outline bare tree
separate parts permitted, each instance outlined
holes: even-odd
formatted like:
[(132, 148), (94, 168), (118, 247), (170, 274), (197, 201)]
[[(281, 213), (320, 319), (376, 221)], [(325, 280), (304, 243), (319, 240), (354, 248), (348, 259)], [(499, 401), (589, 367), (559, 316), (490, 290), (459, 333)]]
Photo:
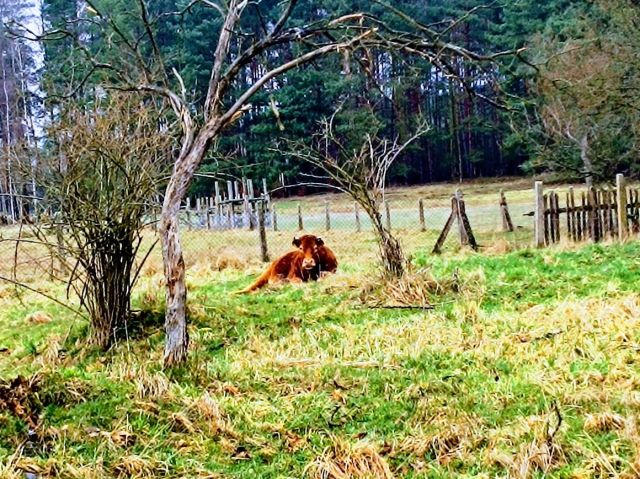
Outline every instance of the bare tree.
[(351, 196), (363, 209), (371, 220), (378, 243), (382, 269), (384, 274), (391, 277), (402, 277), (405, 271), (405, 258), (399, 241), (383, 223), (381, 210), (385, 197), (386, 178), (390, 168), (403, 151), (417, 139), (429, 131), (429, 127), (425, 124), (419, 125), (415, 133), (403, 142), (396, 138), (392, 140), (381, 138), (376, 131), (367, 134), (360, 145), (353, 148), (335, 130), (336, 112), (330, 118), (323, 121), (320, 129), (309, 144), (297, 141), (287, 141), (288, 147), (282, 153), (313, 165), (321, 172), (317, 175), (308, 174), (319, 185), (333, 187)]
[[(502, 52), (490, 55), (479, 54), (446, 41), (449, 27), (440, 32), (419, 23), (391, 6), (386, 6), (406, 27), (403, 31), (388, 26), (376, 18), (364, 13), (355, 13), (335, 18), (323, 11), (320, 19), (306, 25), (288, 26), (292, 13), (300, 0), (284, 0), (279, 18), (268, 20), (261, 14), (265, 28), (261, 37), (243, 32), (241, 20), (249, 5), (259, 9), (259, 3), (246, 0), (194, 0), (181, 12), (163, 12), (160, 16), (181, 15), (196, 8), (208, 8), (220, 13), (222, 24), (217, 43), (212, 50), (212, 63), (206, 97), (202, 103), (190, 102), (187, 92), (194, 89), (185, 85), (178, 72), (170, 66), (156, 40), (154, 32), (159, 18), (150, 15), (146, 0), (136, 0), (137, 8), (125, 13), (126, 23), (101, 9), (96, 0), (87, 0), (86, 17), (73, 20), (74, 25), (81, 21), (89, 22), (94, 30), (102, 29), (105, 38), (113, 39), (98, 53), (89, 49), (73, 28), (48, 31), (40, 38), (52, 40), (71, 37), (91, 68), (69, 91), (74, 93), (89, 81), (94, 72), (102, 70), (101, 80), (105, 88), (149, 92), (167, 99), (182, 129), (181, 147), (165, 192), (159, 229), (161, 238), (167, 288), (165, 329), (166, 333), (164, 364), (168, 366), (183, 362), (187, 356), (188, 340), (186, 305), (185, 266), (178, 228), (178, 217), (181, 203), (201, 161), (225, 129), (251, 109), (250, 100), (260, 90), (282, 74), (330, 54), (343, 54), (346, 50), (362, 65), (368, 49), (379, 48), (405, 55), (415, 55), (425, 59), (445, 74), (455, 76), (452, 59), (462, 57), (475, 62), (493, 62), (496, 58), (513, 52)], [(244, 68), (261, 58), (269, 58), (280, 63), (268, 68), (245, 90), (233, 95), (231, 87), (244, 72)], [(291, 57), (271, 54), (275, 49), (293, 45)], [(139, 32), (129, 31), (132, 23), (138, 26)]]
[[(601, 2), (603, 16), (615, 27), (613, 33), (603, 34), (598, 25), (584, 20), (581, 29), (582, 38), (567, 40), (540, 38), (538, 48), (544, 59), (538, 67), (537, 91), (540, 104), (539, 112), (545, 132), (552, 140), (551, 146), (569, 144), (571, 153), (579, 153), (580, 162), (578, 169), (589, 187), (595, 179), (605, 179), (626, 164), (634, 164), (640, 132), (640, 104), (635, 86), (639, 80), (637, 54), (640, 38), (634, 21), (640, 8), (627, 0), (618, 0), (610, 2)], [(573, 164), (564, 160), (563, 164), (557, 166), (563, 169), (570, 169)], [(552, 148), (550, 156), (560, 156)]]

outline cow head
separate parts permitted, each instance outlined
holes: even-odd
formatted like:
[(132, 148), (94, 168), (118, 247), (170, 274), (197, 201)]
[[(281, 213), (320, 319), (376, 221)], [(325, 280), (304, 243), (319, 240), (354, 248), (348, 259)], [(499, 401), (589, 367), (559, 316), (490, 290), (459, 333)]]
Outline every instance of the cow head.
[(318, 247), (322, 246), (324, 243), (322, 239), (313, 235), (304, 235), (300, 237), (294, 237), (292, 244), (298, 248), (304, 255), (302, 264), (302, 268), (306, 270), (313, 269), (319, 261), (318, 252)]

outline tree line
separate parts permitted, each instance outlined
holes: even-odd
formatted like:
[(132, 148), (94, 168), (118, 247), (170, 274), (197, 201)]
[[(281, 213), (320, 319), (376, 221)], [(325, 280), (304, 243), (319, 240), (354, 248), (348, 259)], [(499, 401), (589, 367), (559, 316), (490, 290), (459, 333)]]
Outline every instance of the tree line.
[[(630, 0), (600, 1), (596, 0), (536, 2), (529, 0), (486, 5), (472, 0), (444, 1), (403, 0), (392, 4), (415, 22), (441, 33), (445, 39), (475, 52), (492, 52), (525, 48), (525, 63), (511, 57), (485, 68), (462, 56), (451, 60), (444, 70), (424, 60), (377, 50), (353, 57), (347, 53), (315, 60), (272, 81), (253, 98), (250, 110), (220, 140), (215, 152), (206, 156), (201, 172), (216, 175), (266, 177), (274, 187), (283, 172), (293, 185), (310, 167), (282, 155), (279, 148), (283, 141), (305, 139), (342, 103), (341, 114), (356, 138), (382, 126), (386, 136), (404, 139), (423, 118), (431, 127), (430, 132), (405, 151), (389, 173), (391, 183), (406, 184), (552, 171), (574, 178), (594, 176), (604, 179), (616, 169), (634, 176), (637, 168), (634, 158), (639, 123), (634, 81), (638, 79), (638, 6)], [(113, 44), (124, 40), (101, 36), (91, 2), (43, 0), (40, 21), (49, 28), (74, 29), (75, 37), (60, 34), (59, 41), (46, 44), (41, 62), (33, 46), (11, 35), (9, 21), (23, 21), (31, 3), (23, 0), (9, 0), (2, 6), (2, 94), (0, 100), (2, 141), (4, 152), (36, 137), (34, 123), (41, 124), (56, 113), (61, 96), (87, 100), (100, 77), (91, 76), (93, 66), (82, 60), (84, 50), (118, 53)], [(214, 8), (197, 8), (190, 2), (175, 0), (149, 1), (148, 14), (153, 19), (158, 49), (191, 89), (185, 93), (194, 105), (206, 98), (212, 44), (217, 40), (222, 20)], [(341, 15), (356, 11), (370, 12), (393, 26), (401, 21), (388, 4), (359, 0), (304, 0), (292, 11), (291, 25), (304, 25), (325, 15)], [(230, 88), (244, 91), (273, 63), (292, 56), (302, 46), (284, 43), (247, 63)], [(264, 1), (246, 9), (242, 19), (243, 36), (231, 48), (232, 52), (271, 27), (267, 21), (279, 10), (278, 1)], [(5, 195), (35, 190), (21, 168), (14, 167), (8, 153), (2, 159), (3, 212), (17, 207)], [(143, 26), (131, 18), (129, 1), (103, 0), (95, 5), (112, 16), (122, 29), (132, 29), (131, 42), (143, 34)], [(191, 186), (198, 193), (211, 193), (212, 181), (202, 177)], [(36, 96), (28, 86), (35, 78), (41, 89)]]

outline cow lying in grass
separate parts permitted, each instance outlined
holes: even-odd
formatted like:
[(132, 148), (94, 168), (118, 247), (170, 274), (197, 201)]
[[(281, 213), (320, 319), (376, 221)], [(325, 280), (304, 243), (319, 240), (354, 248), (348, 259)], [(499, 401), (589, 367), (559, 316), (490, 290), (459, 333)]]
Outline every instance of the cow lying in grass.
[(246, 293), (254, 291), (266, 285), (285, 280), (292, 282), (300, 282), (315, 281), (327, 273), (335, 273), (337, 269), (337, 259), (331, 249), (326, 246), (321, 238), (313, 235), (303, 235), (302, 237), (294, 237), (292, 244), (298, 249), (285, 254), (270, 264), (269, 268), (251, 285), (238, 293)]

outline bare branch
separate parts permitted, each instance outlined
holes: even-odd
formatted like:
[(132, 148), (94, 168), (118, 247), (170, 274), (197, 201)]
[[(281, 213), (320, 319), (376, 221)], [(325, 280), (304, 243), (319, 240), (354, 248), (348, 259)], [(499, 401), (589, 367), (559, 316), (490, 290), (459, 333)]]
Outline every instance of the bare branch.
[(350, 47), (373, 34), (376, 30), (368, 30), (368, 31), (348, 41), (324, 46), (295, 58), (270, 71), (264, 75), (238, 98), (236, 101), (218, 121), (216, 132), (225, 127), (246, 104), (252, 96), (256, 93), (267, 83), (272, 79), (303, 64), (308, 63), (328, 53)]
[(218, 87), (223, 68), (223, 65), (228, 53), (233, 31), (240, 18), (241, 14), (247, 4), (247, 0), (230, 0), (230, 2), (220, 34), (214, 56), (214, 62), (212, 67), (210, 79), (204, 107), (205, 116), (205, 120), (211, 117), (221, 100), (220, 92)]

